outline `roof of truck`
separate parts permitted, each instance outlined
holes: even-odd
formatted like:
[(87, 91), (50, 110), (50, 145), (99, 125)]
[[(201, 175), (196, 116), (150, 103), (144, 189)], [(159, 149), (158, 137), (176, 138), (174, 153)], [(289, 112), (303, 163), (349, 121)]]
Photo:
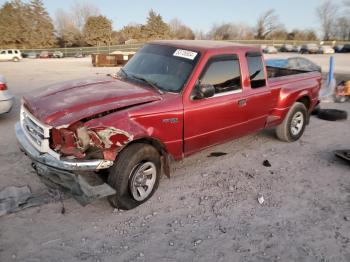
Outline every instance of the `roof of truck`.
[(180, 48), (184, 48), (198, 51), (215, 50), (221, 49), (240, 50), (245, 49), (243, 50), (256, 51), (260, 51), (261, 49), (256, 47), (247, 45), (243, 45), (236, 43), (225, 41), (202, 40), (201, 40), (157, 40), (150, 43), (155, 44), (159, 44), (173, 46)]

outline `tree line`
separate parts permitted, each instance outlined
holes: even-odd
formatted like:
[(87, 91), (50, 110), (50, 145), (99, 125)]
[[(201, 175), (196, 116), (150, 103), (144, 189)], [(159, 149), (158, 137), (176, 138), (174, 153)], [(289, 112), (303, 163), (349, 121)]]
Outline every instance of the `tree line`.
[[(288, 31), (280, 21), (274, 9), (267, 10), (258, 17), (254, 27), (243, 23), (230, 23), (214, 24), (208, 32), (194, 31), (175, 17), (167, 23), (163, 19), (161, 15), (152, 10), (149, 11), (148, 16), (144, 24), (128, 24), (118, 31), (113, 30), (112, 21), (102, 14), (96, 6), (87, 2), (75, 2), (71, 7), (69, 12), (61, 9), (57, 11), (54, 19), (52, 19), (46, 9), (42, 0), (31, 0), (25, 2), (21, 0), (12, 0), (4, 3), (0, 9), (0, 47), (35, 48), (92, 46), (120, 44), (134, 42), (141, 42), (158, 39), (203, 39), (226, 40), (293, 40), (314, 41), (319, 39), (314, 30), (296, 30)], [(346, 14), (350, 9), (350, 0), (345, 0), (342, 6), (336, 4), (330, 0), (326, 0), (318, 6), (315, 13), (319, 21), (323, 40), (350, 40), (350, 19)]]

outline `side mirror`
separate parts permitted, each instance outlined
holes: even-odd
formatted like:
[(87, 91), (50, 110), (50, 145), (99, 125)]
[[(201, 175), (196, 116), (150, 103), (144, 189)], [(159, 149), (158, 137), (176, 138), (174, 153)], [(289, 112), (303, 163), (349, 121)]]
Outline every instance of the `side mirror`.
[(215, 87), (213, 85), (209, 84), (201, 84), (197, 86), (195, 90), (196, 90), (194, 97), (194, 99), (199, 100), (197, 99), (202, 99), (211, 97), (215, 95)]

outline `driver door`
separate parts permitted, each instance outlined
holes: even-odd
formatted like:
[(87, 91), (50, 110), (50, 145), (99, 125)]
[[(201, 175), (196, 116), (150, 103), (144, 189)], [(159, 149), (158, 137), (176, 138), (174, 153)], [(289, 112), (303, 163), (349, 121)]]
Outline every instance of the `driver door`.
[[(184, 105), (184, 154), (188, 155), (207, 147), (241, 135), (242, 131), (240, 127), (244, 121), (244, 111), (245, 103), (244, 94), (242, 86), (241, 69), (238, 57), (237, 55), (222, 55), (212, 57), (208, 60), (206, 65), (197, 82), (202, 85), (213, 85), (215, 89), (215, 95), (208, 98), (196, 99), (194, 93), (189, 102)], [(197, 91), (195, 86), (193, 93)]]

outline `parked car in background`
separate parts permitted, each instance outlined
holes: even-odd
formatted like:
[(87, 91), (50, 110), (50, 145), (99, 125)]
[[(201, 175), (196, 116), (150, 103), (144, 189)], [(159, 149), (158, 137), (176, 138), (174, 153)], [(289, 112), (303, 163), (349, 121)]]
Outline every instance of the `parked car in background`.
[(31, 59), (35, 59), (38, 58), (39, 54), (35, 52), (30, 52), (27, 54), (27, 58)]
[(50, 53), (47, 51), (42, 51), (39, 56), (39, 58), (44, 58), (42, 59), (50, 58)]
[(319, 52), (319, 48), (317, 44), (305, 44), (307, 45), (302, 45), (300, 51), (301, 54), (317, 54)]
[(54, 51), (52, 55), (53, 58), (63, 58), (64, 56), (63, 52), (59, 51)]
[(344, 46), (345, 45), (336, 45), (334, 48), (335, 53), (340, 53)]
[(81, 58), (85, 57), (85, 55), (82, 51), (78, 51), (75, 55), (74, 57), (77, 58)]
[(22, 60), (22, 56), (21, 52), (17, 49), (8, 49), (4, 50), (0, 50), (0, 61), (12, 61), (17, 62), (21, 60)]
[(340, 53), (349, 53), (350, 51), (350, 44), (345, 44), (340, 51)]
[(295, 52), (299, 53), (301, 49), (301, 46), (299, 45), (295, 46), (293, 46), (293, 52)]
[(335, 51), (331, 46), (323, 45), (325, 46), (320, 46), (319, 51), (320, 54), (334, 54), (335, 52)]
[(10, 111), (12, 107), (14, 102), (14, 98), (12, 94), (9, 91), (7, 85), (6, 79), (2, 76), (0, 74), (0, 114), (6, 113)]
[(280, 49), (281, 52), (293, 52), (293, 45), (288, 44), (284, 44)]
[(265, 47), (262, 51), (264, 52), (262, 53), (271, 54), (277, 54), (278, 52), (277, 48), (273, 46), (269, 46)]

